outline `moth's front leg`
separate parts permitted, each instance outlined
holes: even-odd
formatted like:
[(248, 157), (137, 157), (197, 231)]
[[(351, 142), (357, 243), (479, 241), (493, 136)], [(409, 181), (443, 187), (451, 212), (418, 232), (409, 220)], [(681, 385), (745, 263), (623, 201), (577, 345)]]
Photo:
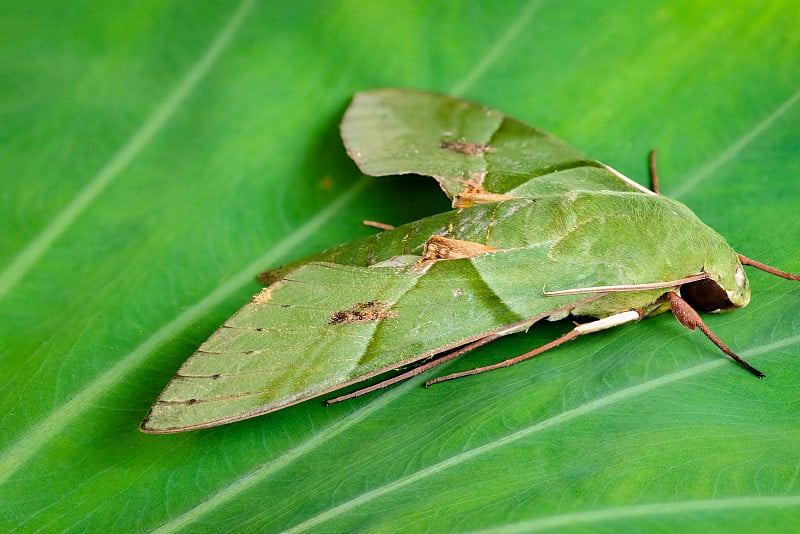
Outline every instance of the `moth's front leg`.
[(478, 374), (496, 369), (507, 367), (539, 355), (546, 351), (556, 347), (581, 335), (600, 331), (631, 322), (643, 319), (646, 314), (641, 310), (630, 310), (590, 322), (578, 325), (569, 332), (554, 340), (527, 353), (494, 364), (431, 379), (425, 383), (425, 387), (441, 382), (467, 376)]

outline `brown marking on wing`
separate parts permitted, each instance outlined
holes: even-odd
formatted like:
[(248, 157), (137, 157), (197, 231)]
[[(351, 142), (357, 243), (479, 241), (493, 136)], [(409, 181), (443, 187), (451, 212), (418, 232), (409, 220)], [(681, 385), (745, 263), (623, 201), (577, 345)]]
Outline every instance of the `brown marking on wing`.
[(258, 293), (254, 296), (252, 300), (254, 304), (265, 304), (272, 299), (272, 292), (273, 284), (264, 288)]
[(486, 174), (485, 172), (474, 172), (470, 174), (470, 179), (464, 182), (465, 186), (462, 192), (454, 196), (452, 204), (454, 208), (464, 208), (476, 205), (496, 202), (518, 198), (514, 195), (493, 193), (486, 190), (483, 185)]
[(390, 303), (375, 301), (370, 301), (362, 303), (358, 303), (350, 309), (338, 311), (331, 316), (329, 320), (329, 324), (334, 325), (358, 322), (368, 322), (397, 317), (398, 313), (384, 308), (390, 307)]
[(440, 148), (463, 154), (470, 156), (478, 156), (488, 152), (495, 152), (496, 148), (486, 144), (466, 142), (467, 141), (444, 141), (439, 144)]
[(424, 246), (424, 251), (420, 263), (431, 262), (441, 260), (468, 258), (497, 250), (496, 248), (478, 243), (432, 235), (426, 242)]

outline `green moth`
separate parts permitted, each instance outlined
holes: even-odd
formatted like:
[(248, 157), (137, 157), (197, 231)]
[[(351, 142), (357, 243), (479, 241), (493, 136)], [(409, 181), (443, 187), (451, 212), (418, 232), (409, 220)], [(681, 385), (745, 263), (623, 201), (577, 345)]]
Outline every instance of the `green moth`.
[(389, 89), (357, 93), (340, 127), (347, 151), (364, 173), (376, 176), (415, 173), (434, 177), (453, 202), (454, 210), (381, 232), (259, 275), (266, 287), (215, 332), (182, 366), (161, 394), (140, 428), (147, 433), (168, 433), (215, 426), (275, 411), (424, 359), (426, 363), (398, 377), (333, 400), (341, 400), (403, 379), (500, 337), (527, 329), (542, 319), (557, 320), (570, 316), (590, 318), (567, 334), (531, 352), (488, 367), (435, 379), (428, 383), (514, 364), (581, 335), (670, 311), (689, 329), (698, 328), (745, 369), (760, 377), (764, 375), (742, 360), (709, 331), (696, 311), (715, 312), (747, 306), (751, 292), (742, 265), (751, 265), (788, 279), (800, 279), (741, 256), (684, 205), (657, 194), (551, 136), (492, 109), (452, 97), (420, 91)]

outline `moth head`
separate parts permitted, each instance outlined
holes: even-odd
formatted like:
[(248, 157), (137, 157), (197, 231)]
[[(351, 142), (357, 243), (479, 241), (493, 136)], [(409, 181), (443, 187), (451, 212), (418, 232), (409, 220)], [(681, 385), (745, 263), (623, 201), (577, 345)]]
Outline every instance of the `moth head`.
[(734, 256), (731, 261), (722, 267), (716, 266), (706, 266), (705, 271), (709, 274), (709, 278), (684, 284), (680, 288), (681, 297), (695, 309), (702, 312), (719, 312), (744, 307), (750, 302), (750, 291), (748, 279), (738, 259)]

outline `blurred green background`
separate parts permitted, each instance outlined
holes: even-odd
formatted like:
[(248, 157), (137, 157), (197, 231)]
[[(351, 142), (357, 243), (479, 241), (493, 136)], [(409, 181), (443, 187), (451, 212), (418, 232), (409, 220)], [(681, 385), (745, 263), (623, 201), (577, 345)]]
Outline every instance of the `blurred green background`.
[[(167, 436), (144, 436), (137, 426), (174, 371), (215, 328), (257, 291), (255, 272), (374, 231), (360, 226), (362, 218), (400, 224), (449, 207), (432, 179), (364, 179), (346, 156), (338, 136), (338, 121), (354, 91), (395, 85), (436, 90), (481, 101), (545, 130), (646, 184), (646, 151), (659, 147), (662, 192), (684, 202), (742, 253), (782, 268), (800, 272), (800, 104), (800, 12), (793, 2), (598, 1), (226, 2), (197, 0), (169, 2), (7, 2), (0, 10), (0, 383), (0, 528), (5, 531), (219, 532), (320, 531), (584, 531), (774, 531), (800, 523), (800, 285), (752, 272), (753, 299), (749, 308), (706, 319), (717, 335), (768, 375), (760, 382), (728, 361), (698, 333), (687, 332), (668, 315), (581, 339), (526, 364), (424, 390), (418, 380), (326, 409), (315, 400), (271, 415), (210, 430)], [(470, 368), (529, 350), (570, 327), (557, 323), (497, 342), (449, 366), (448, 371)]]

